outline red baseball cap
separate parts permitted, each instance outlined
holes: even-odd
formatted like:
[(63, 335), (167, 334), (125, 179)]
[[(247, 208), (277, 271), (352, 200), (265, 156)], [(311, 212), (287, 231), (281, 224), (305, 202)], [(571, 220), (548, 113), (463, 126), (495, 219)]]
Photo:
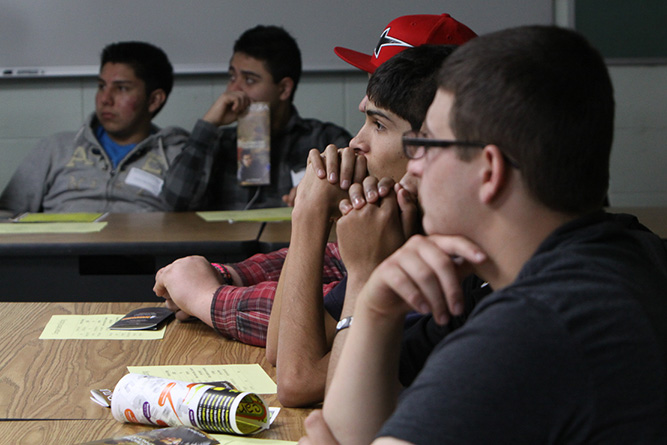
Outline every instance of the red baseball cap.
[(435, 15), (424, 14), (420, 15), (409, 15), (400, 17), (389, 23), (382, 33), (379, 41), (372, 55), (364, 54), (347, 48), (335, 47), (334, 51), (341, 59), (362, 70), (372, 74), (380, 65), (393, 56), (407, 48), (427, 44), (443, 44), (460, 45), (478, 35), (473, 31), (447, 14)]

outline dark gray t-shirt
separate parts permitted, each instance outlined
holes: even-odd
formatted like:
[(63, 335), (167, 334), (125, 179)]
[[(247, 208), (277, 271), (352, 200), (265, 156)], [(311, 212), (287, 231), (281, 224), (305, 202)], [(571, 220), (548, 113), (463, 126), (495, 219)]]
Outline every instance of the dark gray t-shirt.
[(391, 436), (418, 444), (447, 443), (466, 444), (495, 443), (667, 443), (667, 365), (667, 255), (663, 242), (648, 232), (636, 229), (634, 219), (608, 215), (601, 212), (565, 225), (548, 238), (524, 267), (513, 284), (486, 297), (479, 303), (464, 326), (450, 334), (435, 347), (420, 374), (402, 396), (397, 408), (378, 436)]

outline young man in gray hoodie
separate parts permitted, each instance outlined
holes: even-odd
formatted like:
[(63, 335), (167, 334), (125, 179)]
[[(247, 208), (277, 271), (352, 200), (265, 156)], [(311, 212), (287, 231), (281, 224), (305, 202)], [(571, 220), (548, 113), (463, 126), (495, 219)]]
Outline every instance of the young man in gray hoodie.
[(15, 215), (25, 212), (139, 212), (172, 210), (162, 197), (162, 186), (174, 158), (180, 153), (188, 138), (187, 131), (174, 127), (161, 129), (152, 124), (152, 120), (165, 104), (173, 85), (173, 68), (166, 55), (161, 49), (145, 42), (121, 42), (108, 45), (102, 52), (94, 112), (78, 131), (59, 133), (46, 138), (26, 157), (13, 176), (0, 197), (0, 210), (5, 210)]

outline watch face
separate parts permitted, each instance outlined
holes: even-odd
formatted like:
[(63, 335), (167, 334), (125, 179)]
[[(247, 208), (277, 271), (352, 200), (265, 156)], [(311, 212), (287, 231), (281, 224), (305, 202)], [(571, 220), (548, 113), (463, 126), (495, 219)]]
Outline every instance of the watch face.
[(342, 319), (337, 323), (336, 328), (337, 331), (347, 328), (352, 324), (352, 319), (354, 319), (350, 316), (351, 317), (346, 317)]

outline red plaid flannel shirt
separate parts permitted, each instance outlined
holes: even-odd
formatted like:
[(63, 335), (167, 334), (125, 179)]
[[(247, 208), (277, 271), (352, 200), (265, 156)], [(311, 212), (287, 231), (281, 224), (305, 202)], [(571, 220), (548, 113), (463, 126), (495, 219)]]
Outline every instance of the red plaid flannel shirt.
[[(287, 252), (286, 248), (267, 254), (257, 254), (239, 263), (227, 265), (235, 270), (242, 279), (244, 286), (240, 287), (228, 285), (223, 285), (215, 292), (211, 308), (211, 316), (214, 328), (223, 336), (235, 339), (247, 344), (265, 347), (268, 325), (272, 306), (278, 281)], [(344, 270), (337, 244), (333, 243), (328, 243), (325, 250), (323, 274), (323, 292), (325, 296), (344, 276)]]

